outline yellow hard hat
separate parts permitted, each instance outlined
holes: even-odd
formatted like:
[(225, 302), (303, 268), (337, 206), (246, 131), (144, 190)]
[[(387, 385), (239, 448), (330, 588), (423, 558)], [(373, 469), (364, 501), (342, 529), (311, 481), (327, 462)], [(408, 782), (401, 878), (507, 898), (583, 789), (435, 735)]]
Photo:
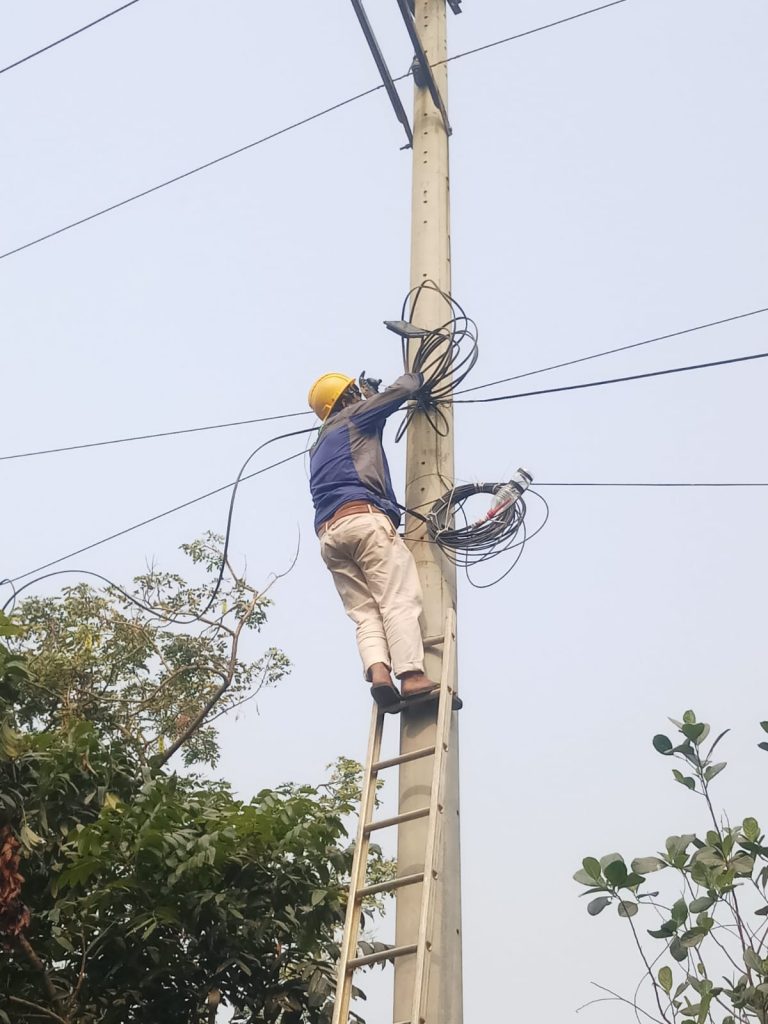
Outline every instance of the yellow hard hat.
[(327, 373), (317, 379), (310, 389), (308, 397), (309, 406), (322, 421), (326, 420), (338, 400), (351, 384), (356, 383), (354, 378), (338, 373)]

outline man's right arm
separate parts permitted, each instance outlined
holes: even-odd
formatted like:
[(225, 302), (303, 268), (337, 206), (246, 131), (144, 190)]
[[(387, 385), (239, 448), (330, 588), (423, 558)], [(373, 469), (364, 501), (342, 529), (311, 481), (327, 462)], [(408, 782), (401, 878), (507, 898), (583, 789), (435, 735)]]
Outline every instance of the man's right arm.
[(414, 398), (423, 384), (423, 375), (417, 372), (404, 374), (382, 392), (363, 401), (355, 408), (350, 417), (350, 422), (355, 424), (360, 430), (367, 432), (373, 430), (410, 399)]

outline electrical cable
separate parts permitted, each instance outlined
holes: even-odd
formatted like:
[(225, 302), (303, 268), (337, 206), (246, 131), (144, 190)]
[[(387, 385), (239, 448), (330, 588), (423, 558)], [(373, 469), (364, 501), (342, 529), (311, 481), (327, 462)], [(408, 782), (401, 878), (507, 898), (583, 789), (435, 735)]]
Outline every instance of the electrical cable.
[(182, 429), (130, 436), (119, 438), (46, 449), (1, 456), (0, 461), (12, 460), (65, 452), (126, 443), (194, 433), (286, 419), (311, 415), (311, 411), (282, 414)]
[(768, 487), (768, 482), (576, 482), (570, 481), (568, 482), (537, 482), (537, 487), (594, 487), (617, 488), (761, 488)]
[[(438, 546), (451, 563), (464, 569), (469, 583), (479, 589), (485, 589), (503, 580), (518, 563), (526, 543), (542, 530), (549, 518), (549, 506), (543, 496), (526, 487), (531, 478), (524, 471), (519, 471), (511, 483), (476, 483), (455, 485), (434, 503), (426, 517), (413, 510), (408, 511), (426, 523), (429, 540)], [(471, 568), (512, 550), (518, 550), (514, 560), (501, 575), (489, 582), (481, 584), (472, 579)], [(538, 499), (544, 506), (544, 519), (532, 534), (528, 534), (525, 523), (527, 508), (523, 495), (524, 490)], [(482, 516), (471, 521), (467, 515), (466, 504), (469, 499), (481, 494), (495, 495), (491, 509)], [(455, 525), (457, 516), (463, 520), (462, 525)]]
[[(0, 461), (12, 460), (131, 442), (226, 428), (271, 421), (312, 415), (311, 411), (297, 412), (283, 414), (153, 433), (32, 451), (0, 456)], [(493, 386), (583, 362), (687, 334), (768, 312), (768, 306), (652, 338), (581, 357), (472, 387), (459, 390), (455, 394), (462, 395)]]
[(80, 34), (139, 2), (139, 0), (128, 0), (128, 2), (96, 19), (76, 30), (62, 37), (0, 69), (0, 74), (4, 73), (59, 45), (64, 42)]
[(384, 86), (379, 85), (353, 96), (249, 143), (144, 190), (118, 202), (114, 203), (95, 212), (1, 254), (0, 259), (9, 257), (127, 205), (231, 158), (265, 143), (318, 119), (377, 91)]
[[(0, 259), (7, 258), (75, 228), (209, 168), (318, 119), (383, 89), (383, 83), (370, 88), (276, 131), (144, 190), (116, 203), (110, 205), (37, 238), (0, 254)], [(448, 60), (457, 60), (488, 48), (536, 33), (611, 7), (627, 0), (613, 0), (613, 3), (591, 9), (561, 20), (552, 22), (513, 36), (493, 42), (484, 46), (453, 55)], [(400, 82), (412, 76), (412, 70), (394, 79), (393, 82)]]
[[(99, 545), (213, 495), (227, 489), (232, 490), (227, 517), (222, 556), (217, 579), (207, 601), (202, 610), (190, 618), (168, 615), (128, 594), (116, 585), (107, 580), (111, 586), (138, 607), (171, 623), (188, 625), (199, 620), (212, 606), (216, 599), (224, 577), (230, 541), (234, 509), (239, 485), (244, 481), (301, 456), (303, 450), (245, 476), (245, 470), (256, 454), (274, 442), (314, 431), (316, 427), (280, 434), (269, 439), (254, 449), (242, 465), (234, 481), (183, 504), (110, 536), (32, 570), (7, 580), (15, 591), (3, 607), (3, 611), (27, 588), (60, 572), (72, 573), (77, 570), (61, 570), (41, 576), (37, 576), (20, 587), (14, 585), (21, 580)], [(99, 574), (88, 571), (82, 573), (105, 580)]]
[(601, 386), (657, 377), (702, 369), (751, 361), (768, 357), (768, 351), (749, 355), (667, 369), (620, 377), (527, 392), (483, 398), (468, 399), (456, 398), (452, 400), (453, 404), (476, 404), (489, 403), (542, 395), (579, 390)]
[(404, 366), (412, 372), (421, 373), (425, 379), (416, 401), (407, 408), (404, 418), (397, 431), (395, 439), (398, 443), (404, 435), (410, 422), (417, 411), (424, 413), (433, 429), (443, 437), (448, 431), (448, 422), (438, 406), (449, 401), (456, 387), (461, 384), (477, 362), (478, 354), (478, 331), (476, 323), (468, 316), (460, 304), (433, 281), (428, 279), (409, 291), (404, 300), (401, 312), (401, 320), (413, 323), (419, 301), (425, 291), (432, 291), (441, 296), (452, 315), (446, 322), (439, 327), (425, 332), (419, 339), (410, 366), (408, 337), (403, 336), (401, 340)]
[(768, 307), (764, 307), (666, 334), (569, 360), (461, 390), (456, 394), (465, 394), (531, 376), (574, 365), (591, 360), (689, 334), (709, 328), (751, 317), (768, 312)]
[(429, 66), (436, 67), (457, 60), (461, 58), (483, 52), (492, 48), (542, 32), (542, 31), (562, 25), (627, 2), (627, 0), (613, 0), (611, 2), (586, 10), (504, 38), (459, 53)]

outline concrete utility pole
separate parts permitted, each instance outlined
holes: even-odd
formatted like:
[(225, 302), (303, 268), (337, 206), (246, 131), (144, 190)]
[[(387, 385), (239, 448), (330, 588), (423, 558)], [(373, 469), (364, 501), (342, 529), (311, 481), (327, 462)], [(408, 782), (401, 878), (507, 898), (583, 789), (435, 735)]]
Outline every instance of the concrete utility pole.
[[(446, 292), (451, 292), (450, 228), (448, 135), (441, 114), (435, 107), (428, 88), (414, 87), (411, 287), (430, 279)], [(434, 940), (429, 979), (427, 1024), (463, 1024), (458, 747), (458, 715), (454, 715), (448, 757), (442, 832), (441, 867), (435, 894)], [(406, 506), (420, 508), (441, 496), (454, 480), (452, 409), (443, 407), (450, 429), (446, 436), (439, 436), (421, 413), (413, 418), (407, 437)], [(406, 529), (424, 592), (423, 632), (427, 639), (443, 636), (446, 611), (456, 603), (456, 571), (435, 546), (427, 542), (425, 524), (407, 516)], [(447, 108), (447, 64), (447, 23), (447, 0), (415, 0), (415, 25)], [(437, 702), (406, 711), (401, 716), (401, 754), (435, 743)], [(422, 806), (430, 791), (432, 766), (429, 758), (400, 765), (399, 812), (404, 813)], [(399, 826), (398, 875), (423, 871), (427, 823), (424, 818)], [(419, 925), (420, 887), (413, 886), (397, 892), (396, 945), (412, 943)], [(414, 982), (414, 957), (404, 957), (395, 961), (394, 1022), (410, 1021)], [(420, 327), (439, 328), (452, 316), (445, 301), (433, 290), (423, 291), (413, 319)], [(435, 682), (441, 678), (441, 646), (437, 644), (427, 649), (426, 671)]]

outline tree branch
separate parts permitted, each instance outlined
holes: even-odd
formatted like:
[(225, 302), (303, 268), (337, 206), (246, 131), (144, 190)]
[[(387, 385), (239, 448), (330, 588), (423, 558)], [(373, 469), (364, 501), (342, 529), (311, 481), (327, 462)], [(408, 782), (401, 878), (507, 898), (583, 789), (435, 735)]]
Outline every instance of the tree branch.
[(260, 595), (256, 595), (249, 604), (242, 618), (238, 623), (232, 640), (231, 649), (226, 672), (222, 683), (214, 692), (211, 698), (206, 702), (201, 710), (160, 757), (155, 759), (155, 766), (159, 768), (165, 765), (187, 740), (202, 726), (210, 712), (233, 682), (237, 667), (237, 655), (239, 638), (245, 623), (260, 599)]
[(37, 1011), (41, 1014), (57, 1021), (61, 1024), (68, 1024), (70, 1023), (54, 1012), (45, 1007), (15, 996), (7, 996), (8, 1000), (13, 1003), (24, 1006)]
[(595, 1003), (606, 1001), (619, 1001), (633, 1007), (637, 1011), (645, 1016), (656, 1024), (661, 1024), (658, 1018), (649, 1013), (642, 1008), (637, 1006), (630, 1000), (597, 983), (591, 982), (593, 986), (601, 991), (606, 992), (610, 998), (593, 1000), (577, 1008), (577, 1013)]
[[(60, 1007), (62, 997), (55, 989), (44, 964), (33, 948), (23, 933), (16, 937), (17, 944), (32, 967), (40, 976), (45, 993), (51, 1003), (56, 1007)], [(60, 1020), (63, 1018), (56, 1018)]]

